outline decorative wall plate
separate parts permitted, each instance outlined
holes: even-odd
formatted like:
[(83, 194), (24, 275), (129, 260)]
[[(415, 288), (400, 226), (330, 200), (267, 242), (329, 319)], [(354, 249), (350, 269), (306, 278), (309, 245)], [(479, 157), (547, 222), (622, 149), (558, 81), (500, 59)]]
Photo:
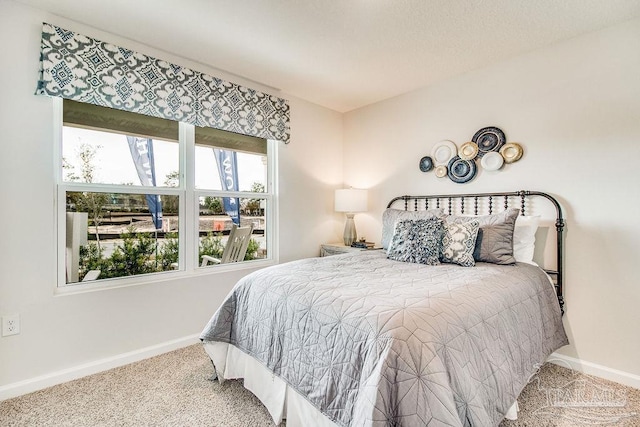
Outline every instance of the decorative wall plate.
[(523, 153), (523, 149), (521, 145), (517, 143), (507, 143), (500, 149), (500, 153), (504, 159), (505, 163), (513, 163), (517, 161), (522, 157)]
[(457, 155), (457, 148), (455, 144), (451, 141), (447, 140), (439, 141), (432, 149), (431, 154), (432, 159), (436, 165), (446, 165), (449, 161), (449, 160)]
[(476, 176), (477, 172), (477, 167), (475, 162), (470, 160), (464, 160), (459, 157), (460, 156), (456, 156), (450, 160), (448, 166), (448, 176), (453, 182), (460, 183), (465, 183), (470, 181)]
[(496, 127), (486, 127), (477, 131), (471, 140), (477, 144), (479, 149), (478, 156), (480, 157), (489, 152), (499, 152), (500, 148), (505, 144), (506, 140), (504, 132), (500, 129)]
[(434, 167), (432, 158), (428, 156), (425, 156), (420, 159), (419, 167), (422, 172), (427, 172), (433, 169), (433, 167)]
[(458, 151), (458, 155), (461, 159), (466, 160), (474, 160), (478, 154), (479, 150), (478, 145), (474, 142), (467, 142), (462, 145)]
[(488, 171), (495, 171), (499, 169), (503, 166), (504, 160), (501, 154), (497, 152), (489, 152), (484, 155), (481, 160), (481, 164), (482, 168)]
[(436, 177), (441, 178), (443, 178), (447, 176), (447, 166), (443, 165), (440, 165), (435, 168), (435, 173)]

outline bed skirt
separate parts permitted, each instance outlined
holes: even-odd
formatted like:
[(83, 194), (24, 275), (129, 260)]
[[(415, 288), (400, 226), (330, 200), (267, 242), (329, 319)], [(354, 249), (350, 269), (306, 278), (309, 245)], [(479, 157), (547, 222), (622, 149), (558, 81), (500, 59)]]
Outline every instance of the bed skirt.
[[(270, 414), (275, 424), (278, 425), (286, 418), (287, 427), (337, 427), (339, 426), (324, 415), (295, 390), (289, 386), (280, 378), (272, 373), (263, 365), (254, 358), (248, 355), (231, 344), (208, 341), (204, 343), (204, 348), (214, 364), (219, 381), (223, 381), (227, 379), (244, 379), (244, 387), (255, 395), (264, 405)], [(510, 408), (505, 417), (511, 420), (517, 419), (517, 400)]]

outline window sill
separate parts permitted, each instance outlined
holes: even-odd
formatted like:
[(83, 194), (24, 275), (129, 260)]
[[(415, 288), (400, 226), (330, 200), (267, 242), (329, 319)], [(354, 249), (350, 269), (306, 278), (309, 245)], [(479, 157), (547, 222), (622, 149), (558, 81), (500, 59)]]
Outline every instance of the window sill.
[(190, 271), (180, 270), (169, 272), (153, 273), (135, 277), (128, 277), (98, 280), (93, 282), (82, 282), (56, 287), (54, 292), (54, 296), (63, 296), (128, 287), (155, 284), (160, 282), (177, 281), (197, 277), (237, 271), (250, 270), (255, 270), (278, 264), (274, 259), (259, 260), (247, 261), (240, 263), (225, 264), (205, 267), (198, 267)]

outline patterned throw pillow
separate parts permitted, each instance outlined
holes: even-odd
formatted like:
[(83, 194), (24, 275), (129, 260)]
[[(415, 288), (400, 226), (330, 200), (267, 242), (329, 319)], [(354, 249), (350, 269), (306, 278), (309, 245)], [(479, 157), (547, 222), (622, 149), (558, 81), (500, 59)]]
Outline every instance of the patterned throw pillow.
[(440, 265), (439, 256), (441, 247), (441, 243), (444, 229), (442, 220), (438, 218), (429, 218), (431, 219), (407, 220), (400, 220), (396, 222), (387, 254), (388, 258), (399, 261), (425, 264), (430, 265)]
[(478, 220), (480, 224), (474, 252), (474, 257), (475, 261), (487, 262), (498, 264), (513, 264), (517, 261), (514, 257), (514, 227), (519, 213), (518, 209), (512, 208), (496, 214), (477, 216), (450, 216), (446, 218), (446, 223), (463, 223), (472, 220)]
[(441, 260), (444, 262), (458, 264), (467, 267), (475, 266), (475, 261), (473, 255), (474, 249), (479, 227), (479, 220), (473, 220), (468, 222), (456, 224), (447, 224), (444, 230), (444, 234), (442, 242), (442, 255)]
[(382, 219), (382, 235), (381, 244), (384, 249), (388, 249), (395, 229), (396, 222), (400, 220), (417, 220), (435, 218), (441, 218), (444, 214), (442, 209), (433, 209), (418, 211), (408, 211), (388, 208), (383, 212)]

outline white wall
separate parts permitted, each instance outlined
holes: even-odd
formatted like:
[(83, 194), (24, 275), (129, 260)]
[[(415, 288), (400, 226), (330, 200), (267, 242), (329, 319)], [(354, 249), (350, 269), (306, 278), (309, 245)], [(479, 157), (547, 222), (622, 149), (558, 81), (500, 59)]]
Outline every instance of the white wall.
[[(565, 324), (572, 344), (560, 351), (567, 355), (640, 376), (640, 279), (638, 243), (640, 239), (640, 197), (638, 173), (640, 162), (640, 20), (636, 20), (507, 60), (486, 68), (346, 114), (345, 123), (345, 180), (363, 188), (372, 188), (371, 212), (357, 216), (358, 229), (380, 240), (380, 215), (388, 200), (397, 195), (527, 189), (545, 191), (559, 196), (567, 219), (566, 244), (566, 307)], [(520, 142), (526, 150), (522, 159), (498, 172), (480, 174), (470, 183), (462, 185), (418, 171), (418, 162), (441, 139), (451, 139), (459, 145), (470, 140), (476, 130), (485, 126), (497, 126), (505, 131), (508, 141)]]
[(344, 216), (334, 213), (334, 188), (342, 188), (342, 114), (309, 103), (293, 100), (291, 104), (292, 142), (280, 151), (279, 197), (281, 209), (280, 216), (280, 262), (306, 257), (319, 255), (319, 243), (338, 241), (341, 239)]
[[(54, 211), (53, 113), (51, 98), (34, 95), (37, 80), (41, 27), (43, 21), (55, 24), (249, 86), (255, 85), (147, 47), (8, 1), (0, 0), (0, 146), (0, 177), (3, 206), (0, 210), (0, 315), (20, 313), (22, 330), (19, 335), (0, 338), (0, 388), (39, 377), (199, 333), (235, 282), (250, 270), (202, 276), (186, 279), (64, 296), (54, 296), (56, 273)], [(332, 236), (340, 219), (332, 210), (333, 189), (342, 183), (342, 115), (297, 99), (291, 99), (292, 143), (280, 146), (280, 258), (284, 260), (318, 255), (320, 243)]]

